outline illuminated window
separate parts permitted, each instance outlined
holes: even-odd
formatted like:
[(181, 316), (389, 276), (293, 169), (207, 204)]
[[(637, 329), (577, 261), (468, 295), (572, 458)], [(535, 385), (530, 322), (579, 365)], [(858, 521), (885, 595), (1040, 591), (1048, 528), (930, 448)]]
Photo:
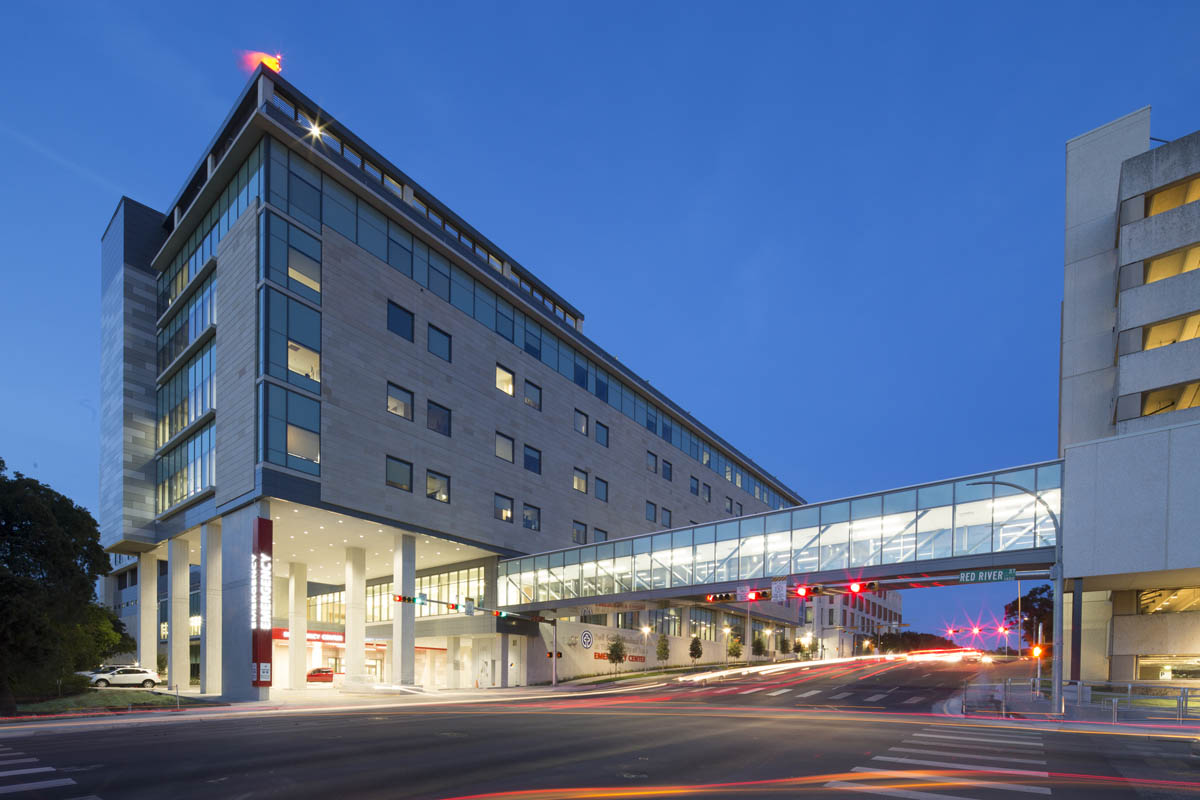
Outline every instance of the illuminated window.
[(262, 383), (260, 387), (260, 429), (262, 440), (260, 444), (260, 460), (266, 461), (313, 474), (319, 474), (320, 426), (320, 402), (272, 384)]
[(387, 386), (388, 392), (387, 408), (388, 412), (411, 421), (413, 417), (413, 409), (414, 405), (412, 392), (389, 382)]
[(588, 474), (586, 471), (575, 468), (573, 472), (573, 487), (575, 490), (586, 494), (588, 490)]
[(1200, 246), (1194, 246), (1145, 261), (1145, 267), (1144, 282), (1148, 284), (1200, 268)]
[(499, 494), (494, 494), (494, 518), (507, 523), (513, 523), (513, 499)]
[(386, 484), (405, 491), (412, 492), (412, 479), (413, 465), (409, 462), (387, 455), (386, 462)]
[(510, 463), (514, 462), (514, 439), (496, 431), (495, 438), (495, 456)]
[(1196, 407), (1200, 405), (1200, 382), (1194, 382), (1142, 393), (1142, 399), (1141, 416), (1148, 416)]
[(321, 319), (318, 311), (273, 289), (265, 288), (260, 295), (260, 319), (263, 330), (262, 372), (315, 393), (320, 391), (320, 379)]
[(515, 378), (514, 373), (501, 365), (497, 364), (495, 370), (495, 382), (496, 388), (510, 396), (514, 396), (515, 392)]
[(446, 475), (427, 469), (426, 497), (442, 503), (450, 504), (450, 477)]
[(273, 214), (266, 214), (265, 219), (265, 236), (262, 250), (263, 264), (263, 277), (289, 289), (308, 300), (319, 303), (321, 288), (321, 242), (298, 227)]
[(1189, 316), (1166, 321), (1144, 327), (1143, 350), (1149, 350), (1200, 337), (1200, 312)]
[(1200, 176), (1148, 195), (1146, 203), (1146, 216), (1150, 217), (1171, 210), (1180, 206), (1200, 199)]

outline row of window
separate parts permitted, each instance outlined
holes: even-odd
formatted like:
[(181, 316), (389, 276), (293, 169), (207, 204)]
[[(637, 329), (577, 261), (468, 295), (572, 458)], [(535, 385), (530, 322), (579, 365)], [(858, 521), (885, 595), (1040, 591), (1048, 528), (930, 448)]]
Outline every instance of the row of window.
[[(496, 364), (495, 382), (496, 388), (511, 397), (515, 397), (516, 383), (515, 373), (502, 365)], [(542, 411), (542, 390), (540, 386), (528, 380), (524, 380), (524, 396), (523, 401), (525, 405), (538, 411)]]
[(216, 485), (215, 484), (214, 427), (211, 423), (160, 457), (156, 464), (156, 513), (160, 513)]
[[(587, 524), (576, 520), (572, 522), (572, 542), (576, 544), (588, 544), (588, 528)], [(592, 527), (592, 541), (597, 542), (604, 542), (608, 540), (608, 532), (600, 528)]]
[[(385, 464), (385, 481), (387, 485), (408, 492), (413, 492), (413, 464), (408, 461), (388, 455)], [(449, 475), (426, 469), (426, 475), (425, 494), (428, 499), (447, 504), (451, 503), (451, 479)]]
[(321, 376), (321, 316), (317, 310), (272, 288), (264, 287), (260, 292), (260, 374), (272, 376), (319, 395)]
[[(389, 300), (387, 306), (387, 326), (389, 330), (413, 343), (414, 339), (415, 318), (412, 312)], [(452, 336), (431, 323), (427, 327), (427, 348), (429, 352), (448, 362), (452, 362)]]
[(213, 371), (214, 364), (213, 347), (210, 341), (164, 384), (157, 389), (157, 413), (156, 446), (161, 447), (182, 430), (202, 417), (215, 406)]
[[(589, 435), (589, 416), (578, 409), (574, 410), (573, 426), (574, 430), (586, 437)], [(609, 430), (606, 424), (596, 421), (590, 426), (594, 429), (596, 442), (604, 447), (609, 447)]]
[[(650, 501), (646, 501), (645, 506), (645, 519), (650, 522), (655, 522), (659, 521), (659, 512), (656, 504)], [(664, 506), (661, 510), (661, 524), (665, 527), (670, 528), (672, 523), (672, 511)]]
[(1187, 383), (1125, 395), (1118, 398), (1116, 416), (1118, 422), (1136, 418), (1161, 414), (1193, 408), (1200, 407), (1200, 380)]
[(1200, 337), (1200, 313), (1194, 312), (1136, 328), (1126, 329), (1120, 333), (1118, 341), (1118, 354), (1123, 355), (1160, 348)]
[[(336, 182), (311, 169), (310, 180), (321, 179), (319, 202), (311, 190), (310, 211), (319, 212), (321, 221), (498, 334), (706, 466), (770, 506), (780, 508), (784, 501), (776, 492), (717, 449), (689, 431), (682, 424), (572, 346), (429, 247), (401, 225), (396, 224)], [(288, 184), (279, 187), (273, 170), (268, 179), (270, 202), (282, 208), (292, 209), (291, 187), (305, 182), (288, 174)], [(287, 149), (273, 139), (269, 142), (273, 160), (275, 149)], [(302, 159), (289, 156), (289, 168)]]
[(160, 374), (212, 325), (216, 322), (215, 306), (216, 288), (216, 277), (212, 274), (195, 292), (181, 310), (175, 313), (169, 321), (158, 330), (156, 337), (157, 363), (157, 372)]

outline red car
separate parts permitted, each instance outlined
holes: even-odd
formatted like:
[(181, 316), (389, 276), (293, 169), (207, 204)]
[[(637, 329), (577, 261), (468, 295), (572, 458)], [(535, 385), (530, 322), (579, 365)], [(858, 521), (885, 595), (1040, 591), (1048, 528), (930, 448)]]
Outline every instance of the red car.
[(334, 672), (332, 668), (315, 668), (307, 673), (307, 682), (333, 682)]

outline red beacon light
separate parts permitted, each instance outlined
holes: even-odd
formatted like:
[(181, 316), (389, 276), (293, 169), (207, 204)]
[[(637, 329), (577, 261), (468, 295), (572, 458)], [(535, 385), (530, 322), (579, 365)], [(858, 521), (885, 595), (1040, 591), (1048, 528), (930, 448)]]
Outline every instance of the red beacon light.
[(796, 590), (796, 595), (799, 597), (806, 597), (808, 594), (808, 587), (804, 586), (799, 586)]
[(853, 593), (859, 593), (862, 589), (862, 585), (858, 582), (852, 582), (849, 586), (850, 591)]
[(747, 594), (747, 601), (758, 601), (760, 593), (757, 591), (749, 591)]

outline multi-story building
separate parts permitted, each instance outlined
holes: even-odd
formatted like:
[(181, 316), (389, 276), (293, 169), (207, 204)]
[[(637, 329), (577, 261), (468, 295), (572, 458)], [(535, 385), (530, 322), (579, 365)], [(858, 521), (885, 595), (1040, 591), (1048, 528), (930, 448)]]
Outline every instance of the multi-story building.
[[(284, 79), (260, 66), (165, 213), (123, 198), (102, 240), (101, 530), (118, 569), (106, 582), (106, 600), (125, 614), (146, 665), (166, 650), (171, 684), (198, 678), (204, 690), (238, 698), (262, 696), (266, 685), (303, 686), (307, 669), (319, 666), (406, 683), (420, 677), (453, 686), (461, 672), (486, 685), (521, 681), (520, 625), (492, 616), (445, 615), (441, 600), (495, 606), (496, 559), (801, 504), (802, 498), (583, 335), (585, 315)], [(429, 596), (431, 605), (392, 604), (392, 594)]]
[(872, 652), (880, 635), (899, 632), (902, 621), (902, 592), (882, 589), (877, 591), (854, 594), (828, 595), (814, 597), (803, 605), (804, 633), (812, 637), (817, 649), (817, 657), (844, 657)]
[(1070, 648), (1070, 677), (1128, 680), (1200, 676), (1200, 462), (1200, 220), (1200, 131), (1170, 142), (1152, 139), (1148, 106), (1069, 141), (1066, 148), (1065, 288), (1062, 318), (1059, 450), (1064, 459), (1064, 573), (1071, 594), (1066, 621), (1077, 646)]

